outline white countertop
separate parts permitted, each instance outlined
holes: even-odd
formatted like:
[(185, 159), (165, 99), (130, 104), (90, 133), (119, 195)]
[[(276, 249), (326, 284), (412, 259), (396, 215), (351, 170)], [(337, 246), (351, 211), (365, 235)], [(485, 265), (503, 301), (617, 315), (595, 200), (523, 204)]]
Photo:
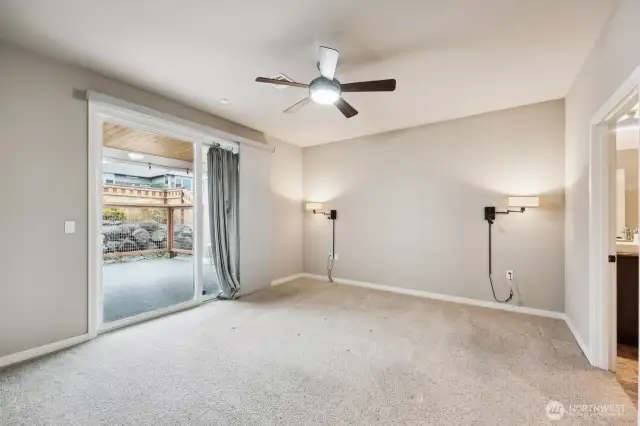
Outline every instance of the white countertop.
[(630, 241), (616, 241), (616, 251), (619, 253), (638, 253), (640, 244), (636, 242)]

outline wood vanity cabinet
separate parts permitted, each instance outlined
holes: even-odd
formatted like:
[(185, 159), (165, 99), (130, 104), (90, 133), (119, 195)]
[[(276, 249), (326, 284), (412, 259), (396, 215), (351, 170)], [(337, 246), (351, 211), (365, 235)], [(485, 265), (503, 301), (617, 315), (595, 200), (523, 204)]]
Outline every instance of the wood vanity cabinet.
[(639, 282), (639, 260), (637, 254), (624, 254), (618, 253), (617, 260), (617, 343), (638, 347), (638, 320), (639, 294), (638, 290)]

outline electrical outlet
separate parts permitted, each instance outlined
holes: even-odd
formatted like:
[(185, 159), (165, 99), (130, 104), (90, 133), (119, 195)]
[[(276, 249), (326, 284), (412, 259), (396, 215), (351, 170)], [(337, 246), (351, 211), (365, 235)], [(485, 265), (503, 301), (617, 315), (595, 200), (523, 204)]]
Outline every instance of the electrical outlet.
[[(339, 260), (339, 256), (338, 253), (336, 253), (334, 259), (335, 260)], [(332, 257), (332, 253), (328, 253), (329, 257)]]
[(506, 279), (510, 281), (512, 281), (514, 278), (514, 271), (512, 270), (507, 270), (506, 273)]

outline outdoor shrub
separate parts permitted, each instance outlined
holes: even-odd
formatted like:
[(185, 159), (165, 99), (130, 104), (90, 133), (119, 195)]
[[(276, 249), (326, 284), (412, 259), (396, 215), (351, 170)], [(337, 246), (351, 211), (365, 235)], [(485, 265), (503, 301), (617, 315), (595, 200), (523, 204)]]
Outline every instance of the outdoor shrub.
[(115, 207), (105, 207), (107, 208), (103, 208), (103, 220), (120, 221), (124, 221), (125, 217), (125, 213), (124, 209)]
[(168, 219), (168, 212), (166, 209), (158, 208), (142, 208), (140, 211), (140, 219), (145, 220), (151, 220), (160, 223), (167, 223)]

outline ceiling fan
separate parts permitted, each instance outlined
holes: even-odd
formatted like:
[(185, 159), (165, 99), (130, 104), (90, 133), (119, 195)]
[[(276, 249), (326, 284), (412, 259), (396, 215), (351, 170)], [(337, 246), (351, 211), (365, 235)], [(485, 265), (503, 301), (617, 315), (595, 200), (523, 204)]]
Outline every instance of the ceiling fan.
[(319, 50), (319, 57), (318, 68), (321, 75), (307, 84), (284, 80), (280, 80), (262, 77), (257, 77), (256, 82), (266, 83), (304, 88), (308, 88), (310, 94), (302, 100), (283, 111), (289, 113), (295, 112), (307, 104), (312, 100), (316, 103), (326, 105), (335, 104), (346, 118), (350, 118), (358, 114), (358, 111), (341, 97), (341, 93), (348, 92), (387, 92), (394, 91), (396, 87), (396, 79), (390, 79), (358, 82), (342, 84), (334, 78), (339, 56), (339, 52), (332, 48), (321, 46)]

